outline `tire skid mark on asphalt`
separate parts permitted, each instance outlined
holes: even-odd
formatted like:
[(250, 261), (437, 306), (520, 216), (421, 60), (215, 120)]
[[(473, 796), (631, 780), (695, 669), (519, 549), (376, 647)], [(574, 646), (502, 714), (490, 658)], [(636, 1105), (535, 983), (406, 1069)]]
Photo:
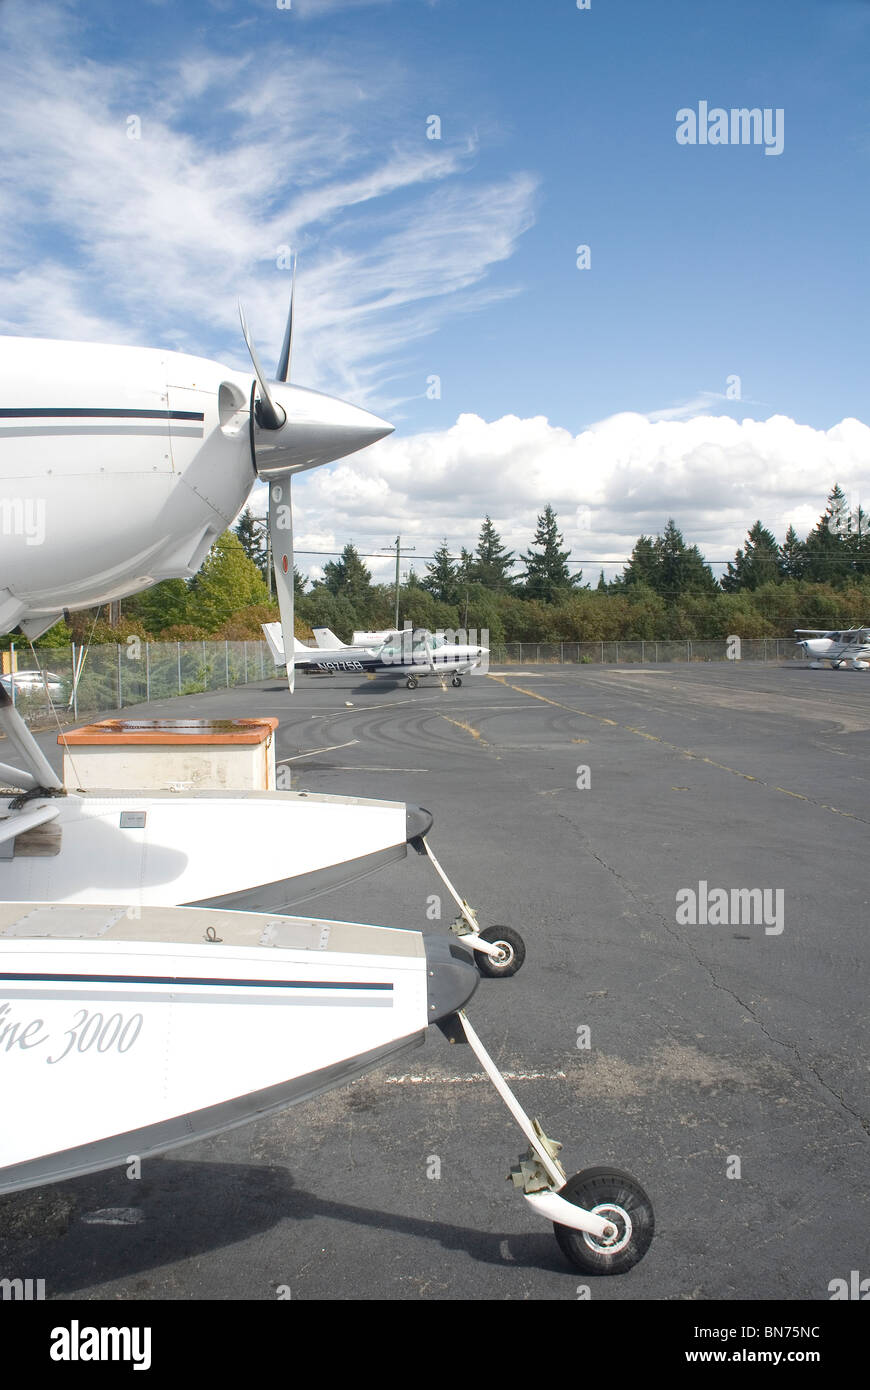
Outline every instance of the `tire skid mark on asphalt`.
[(748, 773), (731, 767), (707, 756), (672, 743), (662, 737), (612, 719), (577, 708), (569, 706), (533, 691), (512, 684), (504, 677), (490, 673), (487, 678), (496, 680), (508, 687), (529, 697), (554, 706), (657, 743), (663, 747), (684, 757), (700, 762), (768, 789), (800, 799), (817, 808), (865, 824), (870, 824), (865, 817), (815, 800), (809, 796), (784, 788)]

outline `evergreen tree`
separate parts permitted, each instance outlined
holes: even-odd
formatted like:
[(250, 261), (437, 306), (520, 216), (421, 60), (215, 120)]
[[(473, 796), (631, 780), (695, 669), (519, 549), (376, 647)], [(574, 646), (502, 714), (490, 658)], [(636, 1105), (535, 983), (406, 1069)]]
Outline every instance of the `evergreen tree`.
[(851, 563), (846, 567), (852, 576), (861, 577), (870, 574), (870, 518), (859, 505), (853, 512), (850, 519), (850, 532), (844, 543)]
[(623, 573), (620, 583), (627, 587), (644, 585), (652, 589), (657, 589), (657, 579), (659, 566), (655, 543), (652, 537), (641, 535), (635, 544), (629, 561)]
[(427, 577), (422, 580), (422, 586), (438, 600), (447, 603), (456, 603), (458, 589), (458, 571), (456, 563), (451, 557), (445, 537), (441, 546), (435, 551), (434, 562), (426, 563)]
[(563, 539), (557, 528), (557, 518), (551, 505), (547, 504), (543, 513), (539, 515), (533, 544), (538, 548), (529, 550), (524, 557), (526, 569), (523, 585), (523, 593), (525, 597), (552, 603), (565, 591), (578, 583), (582, 578), (582, 572), (572, 579), (566, 562), (571, 551), (559, 549)]
[(266, 578), (267, 557), (265, 541), (266, 525), (265, 521), (254, 517), (250, 507), (246, 507), (242, 513), (235, 528), (235, 534), (238, 538), (248, 558), (253, 562), (264, 578)]
[(688, 593), (714, 593), (718, 591), (718, 585), (709, 567), (705, 562), (697, 546), (688, 547), (674, 521), (670, 517), (663, 534), (656, 539), (655, 550), (658, 564), (657, 589), (665, 597), (674, 599)]
[(849, 509), (846, 497), (839, 485), (835, 484), (828, 497), (825, 518), (825, 523), (829, 531), (839, 539), (844, 539), (849, 532), (851, 523)]
[(371, 596), (371, 573), (363, 563), (352, 543), (348, 543), (344, 548), (338, 561), (329, 561), (324, 566), (323, 586), (333, 595), (346, 598), (356, 608), (364, 608)]
[(773, 534), (765, 528), (759, 519), (748, 532), (745, 549), (738, 549), (733, 564), (729, 562), (720, 585), (725, 592), (735, 592), (747, 589), (755, 589), (766, 583), (779, 581), (782, 577), (782, 563), (780, 551)]
[(508, 592), (512, 587), (509, 572), (514, 562), (514, 552), (509, 552), (502, 546), (500, 537), (496, 531), (488, 514), (482, 524), (474, 560), (470, 568), (469, 578), (489, 589), (498, 592)]
[(849, 555), (846, 545), (849, 529), (849, 515), (845, 495), (836, 483), (828, 497), (826, 509), (804, 544), (804, 554), (803, 577), (812, 582), (838, 585), (848, 578), (848, 563)]
[(790, 525), (780, 551), (782, 575), (784, 579), (799, 579), (803, 576), (804, 562), (804, 545), (799, 539), (793, 525)]

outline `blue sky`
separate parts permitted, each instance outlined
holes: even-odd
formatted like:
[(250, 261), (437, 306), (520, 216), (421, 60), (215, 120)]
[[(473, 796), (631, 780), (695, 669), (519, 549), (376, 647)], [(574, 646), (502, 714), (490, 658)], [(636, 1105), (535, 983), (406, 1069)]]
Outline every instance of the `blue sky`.
[[(453, 547), (472, 544), (487, 510), (513, 547), (528, 545), (537, 512), (552, 501), (573, 552), (616, 569), (639, 532), (660, 530), (670, 514), (710, 557), (729, 556), (757, 516), (782, 535), (790, 520), (805, 534), (837, 478), (855, 503), (870, 494), (867, 229), (870, 209), (870, 4), (865, 0), (593, 0), (587, 11), (566, 0), (295, 0), (288, 10), (266, 0), (187, 0), (183, 3), (0, 3), (0, 152), (5, 170), (0, 215), (0, 332), (166, 345), (246, 366), (234, 305), (240, 295), (265, 360), (280, 346), (289, 282), (276, 257), (283, 244), (300, 250), (294, 378), (388, 414), (397, 435), (357, 459), (310, 476), (296, 489), (298, 546), (378, 548), (399, 530), (425, 555), (447, 534)], [(763, 145), (678, 145), (677, 111), (709, 107), (782, 109), (783, 152), (768, 156)], [(590, 246), (590, 269), (576, 268), (579, 244)], [(429, 117), (440, 117), (441, 139), (426, 139)], [(131, 115), (141, 119), (140, 139), (127, 138)], [(426, 397), (431, 377), (440, 377), (440, 398)]]

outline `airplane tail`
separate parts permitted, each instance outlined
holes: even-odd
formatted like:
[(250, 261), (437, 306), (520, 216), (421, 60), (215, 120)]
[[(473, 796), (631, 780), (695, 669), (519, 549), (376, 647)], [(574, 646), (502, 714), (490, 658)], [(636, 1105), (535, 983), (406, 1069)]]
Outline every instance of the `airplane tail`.
[[(261, 625), (268, 646), (276, 666), (282, 667), (286, 665), (286, 655), (283, 638), (282, 629), (280, 621)], [(310, 654), (311, 649), (294, 636), (294, 653), (297, 657), (301, 653)], [(294, 665), (299, 664), (294, 659)]]
[(313, 631), (317, 647), (323, 649), (331, 649), (340, 648), (345, 645), (329, 628), (323, 627), (314, 627)]
[(281, 667), (287, 664), (280, 621), (261, 625), (269, 649), (276, 666)]

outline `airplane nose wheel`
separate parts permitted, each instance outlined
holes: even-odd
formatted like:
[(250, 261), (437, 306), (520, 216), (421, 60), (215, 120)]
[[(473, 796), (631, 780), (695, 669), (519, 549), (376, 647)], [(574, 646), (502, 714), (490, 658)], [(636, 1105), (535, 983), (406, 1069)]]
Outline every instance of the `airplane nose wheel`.
[(456, 687), (460, 687), (462, 684), (462, 679), (459, 675), (454, 675), (451, 680), (452, 686)]
[(571, 1177), (558, 1194), (563, 1199), (610, 1222), (612, 1234), (601, 1237), (554, 1222), (554, 1232), (562, 1252), (575, 1268), (589, 1274), (607, 1275), (624, 1273), (640, 1260), (648, 1250), (654, 1235), (654, 1214), (650, 1199), (638, 1182), (630, 1175), (620, 1170), (599, 1167), (585, 1170)]
[(406, 688), (412, 690), (417, 688), (419, 683), (417, 678), (413, 676), (409, 676), (406, 681)]
[(512, 928), (501, 926), (494, 926), (481, 931), (475, 910), (460, 896), (443, 869), (424, 835), (420, 837), (423, 849), (458, 907), (460, 914), (449, 929), (459, 937), (463, 945), (474, 952), (477, 966), (482, 975), (493, 978), (503, 978), (515, 975), (525, 961), (526, 949), (522, 936)]
[(521, 967), (525, 959), (525, 944), (520, 934), (511, 928), (500, 926), (493, 926), (479, 933), (481, 939), (498, 948), (500, 952), (499, 956), (478, 953), (477, 964), (481, 974), (488, 977), (508, 977), (514, 975)]
[(571, 1264), (584, 1273), (597, 1275), (622, 1274), (638, 1262), (648, 1250), (654, 1235), (654, 1213), (649, 1197), (634, 1178), (620, 1170), (603, 1167), (589, 1168), (567, 1179), (558, 1157), (562, 1145), (545, 1134), (539, 1120), (533, 1120), (525, 1112), (476, 1033), (463, 1009), (453, 1017), (459, 1028), (459, 1041), (468, 1042), (487, 1076), (529, 1142), (529, 1150), (510, 1171), (510, 1179), (539, 1216), (552, 1221), (559, 1246)]

